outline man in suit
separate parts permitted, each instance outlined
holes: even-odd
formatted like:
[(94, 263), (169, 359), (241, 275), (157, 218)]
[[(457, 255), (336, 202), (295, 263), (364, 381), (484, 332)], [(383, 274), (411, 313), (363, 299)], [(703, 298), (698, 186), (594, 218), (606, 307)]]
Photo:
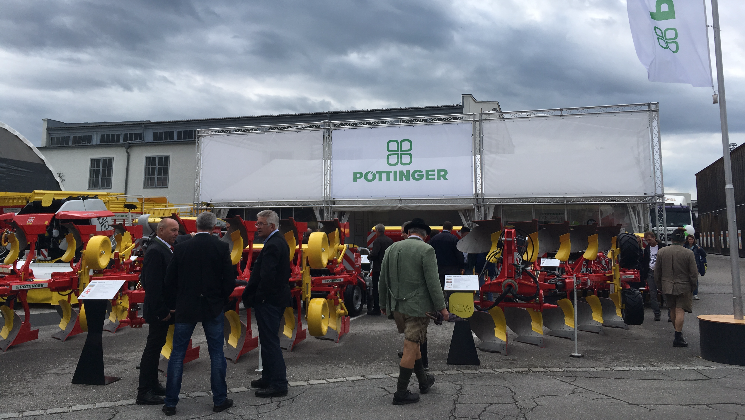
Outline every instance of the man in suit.
[(139, 383), (136, 403), (142, 405), (164, 404), (165, 389), (158, 379), (158, 363), (161, 350), (166, 341), (169, 325), (173, 323), (173, 317), (164, 299), (163, 288), (167, 267), (173, 255), (172, 249), (179, 232), (179, 226), (175, 219), (164, 218), (159, 222), (156, 232), (157, 236), (152, 239), (145, 253), (141, 276), (141, 284), (145, 292), (143, 315), (149, 327), (146, 343), (140, 362)]
[(379, 296), (378, 289), (381, 266), (385, 251), (394, 242), (391, 238), (385, 235), (385, 227), (382, 223), (375, 226), (377, 236), (373, 243), (371, 251), (369, 256), (369, 260), (372, 264), (372, 276), (373, 302), (368, 302), (368, 315), (373, 315), (380, 316), (380, 311)]
[(698, 281), (698, 272), (694, 252), (682, 246), (685, 240), (685, 229), (679, 228), (670, 236), (673, 245), (659, 250), (654, 271), (655, 282), (660, 285), (670, 311), (670, 315), (675, 329), (674, 347), (685, 347), (689, 346), (682, 336), (682, 330), (685, 312), (692, 313), (692, 292)]
[(407, 239), (395, 243), (387, 249), (382, 263), (379, 287), (381, 310), (395, 320), (398, 331), (404, 334), (404, 350), (399, 366), (400, 370), (397, 385), (397, 390), (394, 394), (393, 405), (399, 405), (419, 402), (419, 395), (408, 390), (408, 386), (412, 373), (416, 374), (419, 385), (419, 389), (422, 394), (428, 393), (435, 381), (433, 376), (426, 373), (421, 358), (420, 343), (426, 342), (429, 319), (427, 312), (439, 311), (446, 320), (449, 316), (444, 301), (443, 292), (438, 280), (437, 262), (433, 248), (423, 241), (432, 230), (421, 218), (415, 218), (404, 226), (404, 232), (408, 235)]
[(252, 267), (251, 275), (242, 297), (245, 306), (248, 310), (253, 307), (258, 327), (261, 346), (262, 374), (261, 378), (251, 381), (251, 388), (257, 388), (255, 395), (263, 398), (287, 396), (288, 384), (286, 376), (286, 368), (278, 335), (279, 327), (283, 314), (291, 299), (289, 281), (291, 274), (288, 244), (279, 230), (279, 218), (276, 212), (269, 210), (263, 210), (257, 214), (257, 236), (264, 238), (263, 247)]
[(656, 234), (651, 231), (647, 231), (644, 235), (647, 246), (644, 251), (640, 264), (640, 279), (647, 281), (648, 290), (650, 297), (650, 305), (653, 311), (655, 321), (660, 321), (661, 316), (660, 311), (660, 307), (657, 296), (659, 285), (655, 280), (654, 274), (658, 253), (666, 244), (657, 242)]
[(429, 243), (434, 249), (436, 255), (438, 271), (441, 287), (444, 289), (446, 275), (453, 275), (462, 274), (463, 270), (463, 254), (457, 248), (457, 243), (459, 239), (456, 235), (452, 233), (453, 224), (447, 220), (443, 224), (443, 231), (430, 239)]
[(166, 415), (175, 415), (183, 371), (183, 361), (188, 344), (197, 323), (201, 321), (206, 337), (211, 363), (211, 387), (215, 412), (221, 412), (233, 405), (233, 401), (227, 397), (226, 370), (226, 362), (223, 351), (224, 339), (223, 331), (224, 321), (223, 308), (235, 286), (234, 270), (232, 266), (228, 244), (211, 235), (216, 222), (215, 214), (208, 212), (203, 212), (196, 219), (197, 233), (193, 238), (177, 246), (167, 271), (165, 282), (166, 303), (171, 310), (175, 310), (176, 321), (173, 338), (173, 347), (168, 365), (165, 404), (162, 409)]

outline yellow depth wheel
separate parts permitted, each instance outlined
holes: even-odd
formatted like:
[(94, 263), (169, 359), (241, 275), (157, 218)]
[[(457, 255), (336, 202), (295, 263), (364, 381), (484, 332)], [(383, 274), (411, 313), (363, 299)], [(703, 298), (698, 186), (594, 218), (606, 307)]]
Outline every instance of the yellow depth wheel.
[(308, 261), (312, 269), (321, 269), (326, 268), (331, 250), (329, 245), (328, 236), (323, 232), (314, 232), (310, 234), (308, 242), (308, 247), (307, 251), (308, 255)]
[(90, 239), (84, 252), (84, 259), (89, 268), (96, 270), (103, 269), (107, 267), (111, 258), (111, 242), (109, 238), (105, 236), (95, 236)]
[(315, 337), (321, 337), (325, 336), (328, 330), (329, 322), (329, 308), (326, 299), (318, 298), (310, 299), (310, 304), (308, 308), (307, 315), (308, 332)]

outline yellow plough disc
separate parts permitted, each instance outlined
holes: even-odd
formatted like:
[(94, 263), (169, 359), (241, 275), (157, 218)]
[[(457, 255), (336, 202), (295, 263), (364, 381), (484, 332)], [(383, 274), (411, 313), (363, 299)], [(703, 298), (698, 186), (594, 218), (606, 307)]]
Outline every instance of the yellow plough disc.
[(9, 265), (14, 263), (18, 259), (20, 251), (20, 246), (19, 242), (14, 233), (10, 233), (3, 235), (3, 244), (10, 244), (11, 248), (9, 254), (5, 257), (4, 263)]
[(7, 306), (1, 306), (0, 309), (3, 315), (5, 323), (1, 331), (0, 329), (0, 336), (3, 340), (7, 339), (9, 335), (13, 329), (14, 323), (14, 315), (15, 315), (14, 311)]
[(289, 261), (293, 261), (294, 257), (297, 247), (297, 240), (296, 242), (294, 231), (290, 230), (284, 234), (284, 237), (288, 244), (289, 250)]
[(329, 308), (326, 299), (320, 298), (315, 298), (310, 300), (310, 305), (308, 306), (307, 317), (308, 331), (311, 336), (322, 337), (326, 335), (329, 325)]
[(588, 246), (583, 256), (585, 260), (594, 261), (597, 257), (599, 245), (598, 238), (598, 234), (594, 234), (588, 237)]
[(231, 260), (231, 264), (235, 265), (239, 263), (242, 257), (244, 246), (243, 239), (239, 230), (237, 230), (231, 233), (230, 237), (232, 241)]
[(324, 232), (314, 232), (310, 234), (308, 242), (308, 249), (307, 251), (308, 261), (312, 269), (321, 269), (326, 268), (331, 252), (328, 237)]
[(283, 335), (289, 338), (293, 338), (293, 331), (295, 328), (295, 315), (292, 307), (285, 308), (284, 317)]
[(560, 236), (560, 245), (559, 249), (556, 254), (555, 258), (560, 261), (565, 262), (569, 259), (569, 257), (571, 250), (570, 235), (571, 234), (567, 233)]
[(111, 243), (109, 238), (105, 236), (95, 236), (90, 239), (84, 252), (84, 259), (89, 268), (97, 270), (103, 269), (107, 267), (111, 258)]
[(74, 236), (72, 233), (68, 233), (65, 237), (66, 245), (67, 243), (67, 248), (63, 256), (58, 259), (61, 261), (66, 263), (70, 262), (74, 258), (77, 246), (77, 244)]
[(228, 343), (231, 347), (236, 348), (238, 347), (238, 343), (242, 332), (242, 324), (238, 314), (234, 310), (230, 310), (224, 313), (224, 314), (229, 323), (230, 327), (230, 333), (228, 339)]

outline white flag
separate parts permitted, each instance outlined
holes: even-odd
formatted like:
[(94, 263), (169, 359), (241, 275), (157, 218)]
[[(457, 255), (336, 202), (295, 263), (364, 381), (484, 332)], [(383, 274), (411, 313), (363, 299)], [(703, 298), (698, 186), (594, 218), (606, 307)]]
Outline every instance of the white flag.
[(648, 71), (648, 80), (655, 82), (688, 83), (696, 87), (705, 87), (712, 86), (712, 80), (705, 13), (703, 0), (627, 0), (627, 7), (630, 25), (637, 56)]

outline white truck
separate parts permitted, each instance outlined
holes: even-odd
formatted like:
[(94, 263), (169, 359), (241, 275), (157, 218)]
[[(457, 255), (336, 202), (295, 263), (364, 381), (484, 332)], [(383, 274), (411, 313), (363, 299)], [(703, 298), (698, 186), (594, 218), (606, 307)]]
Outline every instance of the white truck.
[[(668, 237), (672, 234), (675, 229), (689, 225), (693, 225), (693, 220), (691, 206), (691, 197), (690, 193), (665, 193), (665, 219), (666, 221), (664, 229)], [(655, 225), (655, 219), (654, 208), (650, 213), (651, 218), (650, 223), (659, 238), (663, 232), (663, 228)]]

